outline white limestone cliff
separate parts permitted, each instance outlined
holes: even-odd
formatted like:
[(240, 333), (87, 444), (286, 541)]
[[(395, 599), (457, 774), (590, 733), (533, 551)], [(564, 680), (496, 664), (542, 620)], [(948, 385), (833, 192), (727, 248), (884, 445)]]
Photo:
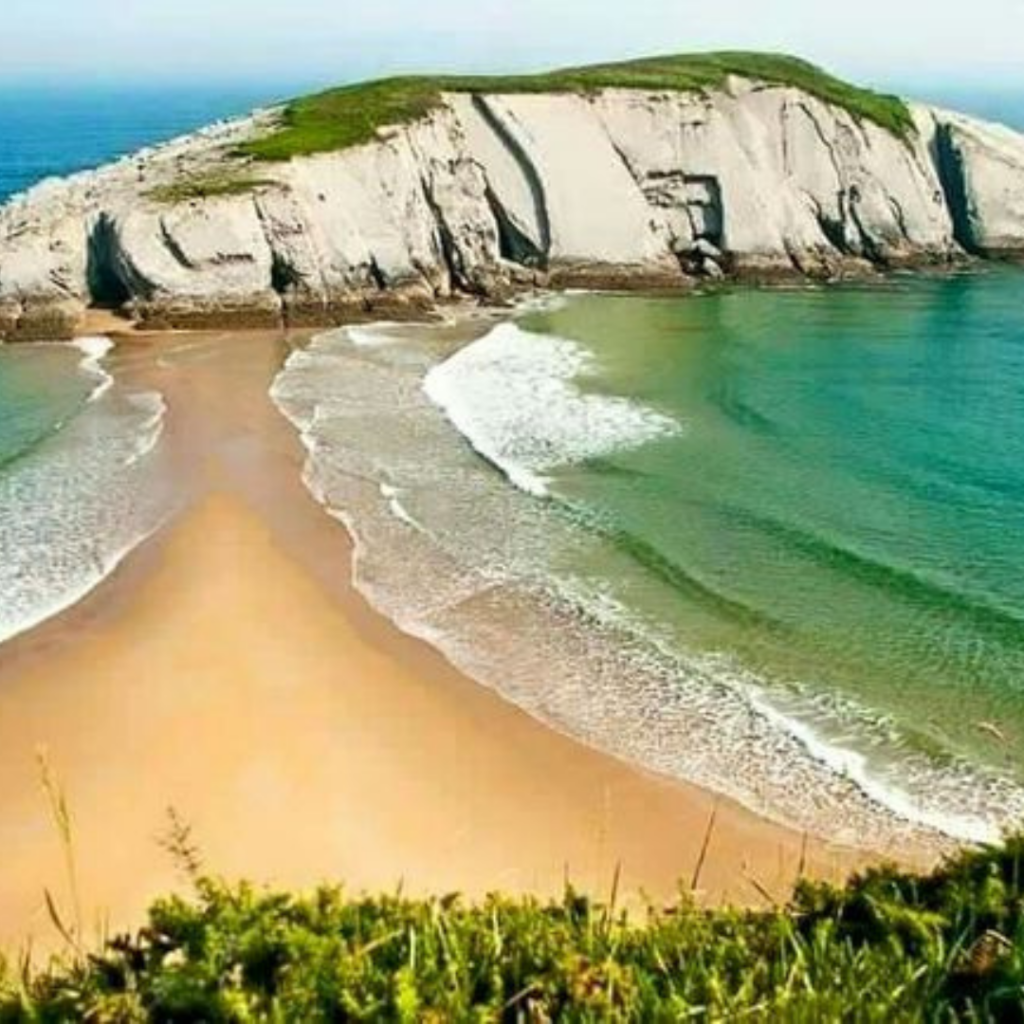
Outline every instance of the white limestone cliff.
[[(116, 305), (152, 326), (301, 324), (419, 313), (458, 293), (496, 297), (533, 284), (684, 288), (704, 276), (798, 274), (828, 277), (879, 267), (949, 263), (968, 254), (1003, 257), (1024, 255), (1024, 137), (1004, 128), (933, 108), (912, 107), (917, 132), (903, 139), (793, 88), (734, 79), (721, 91), (694, 93), (607, 90), (590, 94), (447, 95), (439, 108), (419, 122), (382, 131), (379, 140), (350, 150), (246, 169), (230, 152), (240, 141), (272, 129), (275, 111), (223, 124), (93, 171), (42, 184), (0, 208), (0, 338), (66, 337), (89, 304)], [(226, 168), (253, 176), (253, 188), (242, 194), (168, 201), (166, 186)]]

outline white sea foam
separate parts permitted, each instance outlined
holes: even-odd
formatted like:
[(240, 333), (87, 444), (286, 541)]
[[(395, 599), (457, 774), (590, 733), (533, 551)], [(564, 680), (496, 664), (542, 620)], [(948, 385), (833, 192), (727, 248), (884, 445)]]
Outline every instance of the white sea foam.
[(114, 347), (113, 340), (104, 336), (92, 336), (77, 338), (69, 344), (78, 349), (83, 353), (90, 364), (98, 364)]
[(365, 348), (370, 348), (394, 344), (402, 339), (388, 333), (388, 329), (396, 325), (389, 322), (381, 322), (365, 327), (356, 327), (352, 326), (345, 328), (345, 332), (354, 346)]
[(82, 352), (84, 357), (80, 364), (81, 371), (98, 381), (89, 397), (90, 402), (100, 401), (113, 385), (113, 378), (102, 365), (103, 360), (113, 348), (114, 344), (111, 339), (102, 336), (78, 338), (70, 343), (71, 347), (75, 348)]
[(84, 355), (78, 370), (97, 383), (83, 409), (58, 425), (46, 441), (0, 474), (0, 642), (21, 634), (79, 602), (157, 528), (164, 516), (163, 495), (148, 469), (162, 432), (165, 410), (163, 397), (154, 392), (122, 393), (102, 362), (113, 346), (106, 338), (87, 338), (72, 344)]
[(138, 433), (133, 450), (126, 460), (125, 465), (132, 466), (143, 460), (155, 450), (163, 434), (167, 407), (163, 395), (158, 392), (153, 391), (137, 393), (127, 396), (127, 400), (147, 417), (139, 424)]
[(587, 294), (585, 289), (568, 289), (560, 292), (540, 292), (533, 294), (527, 294), (519, 298), (514, 305), (518, 314), (550, 313), (565, 308), (573, 295)]
[(425, 530), (422, 524), (415, 519), (400, 500), (401, 490), (391, 485), (381, 482), (380, 489), (381, 495), (385, 498), (392, 513), (396, 518), (414, 529)]
[(813, 758), (841, 777), (849, 779), (866, 795), (902, 818), (958, 840), (973, 843), (993, 843), (1001, 839), (1001, 829), (990, 820), (972, 815), (964, 815), (929, 807), (909, 793), (906, 788), (885, 781), (872, 771), (867, 756), (857, 751), (828, 741), (818, 734), (811, 725), (778, 710), (762, 692), (751, 690), (749, 696), (752, 706), (773, 725), (795, 737)]
[(427, 394), (480, 455), (502, 470), (517, 487), (539, 497), (548, 493), (546, 473), (558, 467), (636, 447), (680, 430), (678, 422), (642, 404), (621, 397), (587, 393), (577, 383), (592, 367), (592, 357), (586, 349), (570, 340), (525, 332), (513, 324), (503, 324), (430, 371), (423, 382)]
[(115, 572), (127, 557), (159, 528), (159, 521), (126, 537), (120, 545), (104, 551), (97, 545), (92, 549), (91, 558), (83, 557), (78, 565), (78, 572), (70, 573), (58, 582), (57, 587), (47, 592), (37, 590), (31, 603), (20, 603), (14, 607), (0, 608), (0, 645), (32, 630), (52, 618), (72, 608), (89, 595), (102, 581)]
[[(755, 678), (720, 656), (681, 660), (680, 652), (611, 594), (594, 589), (593, 584), (566, 586), (563, 580), (560, 590), (569, 601), (585, 609), (600, 625), (640, 637), (668, 663), (677, 661), (681, 677), (714, 679), (724, 684), (727, 692), (744, 703), (774, 731), (793, 739), (812, 759), (836, 777), (850, 783), (873, 802), (907, 822), (963, 842), (988, 843), (999, 841), (1003, 828), (1015, 822), (1024, 811), (1024, 793), (1011, 781), (991, 776), (986, 779), (966, 764), (954, 764), (945, 769), (924, 763), (924, 758), (906, 759), (899, 767), (899, 779), (884, 774), (864, 753), (849, 744), (830, 740), (808, 720), (783, 709)], [(878, 738), (880, 716), (846, 699), (830, 698), (816, 716), (844, 726), (848, 738), (852, 728), (866, 746)], [(970, 806), (972, 795), (995, 796), (994, 789), (1000, 792), (994, 803), (1002, 807), (1001, 821), (975, 813), (958, 813), (950, 807)]]

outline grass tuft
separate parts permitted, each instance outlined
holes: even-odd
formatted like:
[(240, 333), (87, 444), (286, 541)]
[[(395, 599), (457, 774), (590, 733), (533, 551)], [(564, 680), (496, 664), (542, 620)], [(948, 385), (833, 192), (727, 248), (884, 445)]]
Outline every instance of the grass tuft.
[(659, 57), (521, 76), (419, 76), (394, 78), (347, 86), (294, 100), (284, 108), (279, 129), (239, 147), (239, 153), (265, 161), (283, 161), (305, 155), (342, 150), (374, 140), (382, 128), (420, 120), (439, 106), (443, 92), (480, 93), (587, 93), (613, 88), (676, 92), (696, 92), (723, 87), (728, 77), (735, 75), (775, 85), (793, 86), (850, 112), (859, 120), (875, 123), (903, 139), (915, 131), (910, 111), (901, 99), (854, 86), (805, 61), (785, 55), (739, 52), (723, 52)]
[(146, 193), (147, 197), (157, 202), (174, 204), (219, 197), (225, 197), (249, 194), (257, 189), (267, 187), (278, 187), (279, 183), (271, 179), (259, 178), (243, 173), (233, 173), (229, 171), (219, 171), (197, 176), (187, 177), (169, 184), (155, 187)]

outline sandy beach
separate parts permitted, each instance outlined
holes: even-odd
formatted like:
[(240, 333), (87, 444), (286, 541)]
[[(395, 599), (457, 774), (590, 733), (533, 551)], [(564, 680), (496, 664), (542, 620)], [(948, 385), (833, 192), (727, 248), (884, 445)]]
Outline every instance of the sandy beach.
[(126, 336), (111, 363), (119, 378), (161, 390), (169, 406), (166, 435), (182, 505), (165, 527), (76, 608), (0, 649), (0, 948), (54, 942), (43, 892), (71, 908), (64, 851), (40, 780), (40, 750), (65, 794), (73, 822), (73, 852), (85, 930), (137, 926), (153, 897), (187, 885), (164, 846), (171, 808), (189, 826), (207, 872), (301, 889), (334, 880), (351, 888), (478, 895), (494, 890), (555, 895), (567, 879), (596, 894), (607, 894), (619, 864), (623, 891), (666, 901), (693, 878), (712, 813), (717, 817), (697, 887), (705, 900), (757, 904), (765, 891), (784, 900), (801, 866), (817, 876), (838, 878), (864, 858), (798, 835), (702, 790), (650, 775), (553, 732), (456, 671), (436, 652), (375, 613), (349, 583), (351, 551), (346, 532), (313, 501), (300, 481), (304, 451), (266, 394), (289, 343), (271, 334)]

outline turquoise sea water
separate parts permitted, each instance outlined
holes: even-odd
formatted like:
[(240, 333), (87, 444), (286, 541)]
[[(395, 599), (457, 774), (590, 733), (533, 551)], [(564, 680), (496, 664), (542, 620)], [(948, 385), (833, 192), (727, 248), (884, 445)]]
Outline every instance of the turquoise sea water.
[(898, 742), (940, 758), (960, 757), (992, 765), (1024, 780), (1024, 272), (994, 272), (943, 279), (898, 280), (881, 287), (789, 292), (733, 292), (686, 302), (586, 298), (524, 321), (523, 327), (580, 341), (596, 355), (593, 385), (640, 401), (676, 419), (681, 429), (663, 440), (556, 470), (549, 489), (634, 560), (636, 571), (612, 581), (620, 599), (687, 647), (730, 652), (754, 674), (794, 687), (794, 704), (825, 694), (853, 702), (869, 715), (884, 715)]
[[(943, 279), (894, 281), (881, 288), (725, 293), (688, 302), (602, 298), (577, 299), (558, 311), (524, 319), (523, 327), (581, 341), (597, 356), (594, 385), (641, 401), (675, 418), (681, 430), (661, 441), (558, 470), (551, 488), (561, 499), (595, 511), (596, 522), (645, 570), (630, 601), (673, 610), (670, 617), (690, 643), (733, 649), (758, 670), (798, 679), (813, 676), (872, 705), (886, 706), (923, 742), (1024, 770), (1024, 273), (993, 272)], [(1010, 742), (1001, 744), (974, 726), (980, 719), (998, 724)]]
[(442, 329), (356, 329), (329, 334), (292, 359), (274, 388), (279, 405), (305, 431), (313, 491), (351, 525), (359, 543), (357, 579), (374, 601), (408, 629), (432, 639), (458, 664), (540, 717), (590, 742), (667, 773), (703, 782), (792, 823), (883, 845), (929, 836), (986, 838), (1024, 814), (1024, 271), (997, 269), (948, 277), (896, 277), (875, 285), (783, 290), (727, 290), (685, 299), (577, 295), (528, 308), (465, 347)]
[(82, 353), (64, 346), (45, 349), (40, 346), (19, 347), (0, 348), (0, 467), (7, 467), (39, 445), (83, 406), (96, 384), (87, 373), (79, 372)]

